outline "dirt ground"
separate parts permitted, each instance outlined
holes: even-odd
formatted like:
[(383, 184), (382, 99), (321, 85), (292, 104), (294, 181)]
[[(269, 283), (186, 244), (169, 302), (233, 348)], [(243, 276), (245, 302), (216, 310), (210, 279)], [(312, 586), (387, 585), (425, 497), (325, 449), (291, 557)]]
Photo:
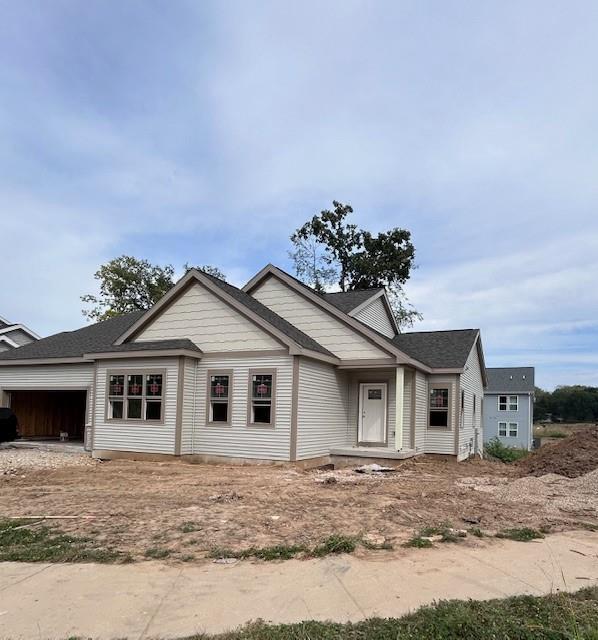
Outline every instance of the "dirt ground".
[[(203, 465), (122, 461), (99, 462), (89, 465), (37, 470), (24, 469), (0, 477), (0, 516), (79, 516), (75, 518), (46, 521), (64, 532), (92, 537), (103, 545), (132, 554), (135, 559), (143, 559), (148, 548), (169, 549), (171, 560), (202, 560), (216, 547), (241, 549), (279, 544), (315, 545), (331, 534), (359, 535), (375, 534), (396, 545), (411, 537), (416, 529), (449, 520), (456, 527), (479, 526), (486, 531), (523, 526), (563, 529), (580, 527), (580, 522), (598, 522), (598, 504), (564, 502), (564, 509), (551, 506), (550, 489), (531, 505), (526, 496), (535, 489), (526, 485), (517, 491), (517, 469), (500, 463), (478, 460), (461, 463), (424, 457), (402, 462), (395, 473), (374, 476), (357, 474), (351, 469), (333, 471), (303, 471), (288, 467)], [(530, 481), (542, 482), (542, 478), (526, 478)], [(513, 491), (504, 490), (513, 485)]]

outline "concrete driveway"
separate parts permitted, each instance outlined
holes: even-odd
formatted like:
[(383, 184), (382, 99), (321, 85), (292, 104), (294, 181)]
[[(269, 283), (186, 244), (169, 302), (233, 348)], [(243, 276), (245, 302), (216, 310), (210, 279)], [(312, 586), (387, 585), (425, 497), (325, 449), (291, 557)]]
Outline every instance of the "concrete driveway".
[(237, 564), (171, 565), (153, 562), (130, 565), (80, 565), (0, 563), (0, 638), (65, 638), (71, 636), (138, 639), (180, 637), (202, 631), (216, 633), (258, 618), (278, 622), (292, 622), (306, 619), (354, 621), (373, 616), (398, 616), (436, 599), (457, 598), (485, 599), (518, 594), (543, 594), (559, 590), (573, 590), (598, 583), (598, 534), (578, 531), (553, 535), (544, 540), (528, 543), (492, 540), (476, 542), (475, 546), (443, 545), (437, 548), (370, 554), (367, 559), (344, 555), (317, 560), (270, 563), (241, 562)]

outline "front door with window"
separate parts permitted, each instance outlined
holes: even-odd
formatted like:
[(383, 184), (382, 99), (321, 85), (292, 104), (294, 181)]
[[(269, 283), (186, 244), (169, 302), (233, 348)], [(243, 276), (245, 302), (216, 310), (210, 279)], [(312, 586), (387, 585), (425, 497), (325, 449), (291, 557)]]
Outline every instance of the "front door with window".
[(360, 443), (369, 444), (385, 444), (386, 440), (386, 425), (387, 387), (386, 383), (360, 383), (359, 408), (359, 431), (358, 438)]

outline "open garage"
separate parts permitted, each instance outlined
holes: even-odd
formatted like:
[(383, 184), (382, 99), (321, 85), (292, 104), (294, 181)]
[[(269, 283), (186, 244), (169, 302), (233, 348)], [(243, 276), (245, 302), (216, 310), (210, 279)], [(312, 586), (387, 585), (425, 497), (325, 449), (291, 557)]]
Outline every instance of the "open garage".
[(62, 432), (68, 433), (69, 440), (83, 440), (85, 428), (85, 417), (87, 397), (87, 390), (10, 390), (10, 405), (19, 420), (19, 432), (23, 438), (58, 438)]

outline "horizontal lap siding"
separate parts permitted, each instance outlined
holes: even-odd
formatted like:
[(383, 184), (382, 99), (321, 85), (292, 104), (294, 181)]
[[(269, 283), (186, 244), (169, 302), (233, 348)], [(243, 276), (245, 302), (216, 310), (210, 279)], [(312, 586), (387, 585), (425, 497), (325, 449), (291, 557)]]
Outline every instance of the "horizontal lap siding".
[(255, 298), (307, 334), (340, 358), (345, 359), (369, 359), (383, 357), (389, 357), (387, 353), (375, 346), (358, 333), (309, 300), (300, 295), (281, 281), (273, 277), (268, 277), (252, 294)]
[(350, 431), (348, 421), (348, 378), (346, 373), (337, 370), (333, 366), (301, 357), (299, 368), (297, 458), (304, 459), (327, 455), (332, 447), (340, 447), (354, 444), (354, 434)]
[(425, 451), (427, 424), (427, 406), (428, 398), (427, 375), (419, 371), (415, 371), (415, 378), (416, 391), (415, 395), (416, 399), (415, 416), (416, 423), (415, 434), (415, 448), (417, 452)]
[[(482, 414), (482, 401), (484, 392), (481, 368), (477, 347), (475, 344), (466, 362), (465, 370), (461, 377), (460, 383), (461, 389), (465, 391), (465, 399), (463, 417), (462, 415), (463, 427), (459, 433), (459, 442), (458, 457), (465, 458), (474, 453), (475, 439), (475, 428), (480, 429), (479, 437), (481, 445), (483, 435), (481, 434)], [(476, 397), (476, 411), (474, 416), (473, 409), (473, 400), (474, 394)]]
[(393, 338), (396, 334), (394, 327), (389, 317), (387, 309), (381, 297), (379, 297), (357, 313), (354, 317), (388, 337)]
[(196, 381), (196, 369), (197, 363), (196, 359), (184, 358), (184, 375), (183, 396), (182, 401), (183, 405), (182, 414), (181, 447), (181, 455), (192, 454), (194, 419), (194, 410), (197, 400), (195, 397), (194, 392)]
[[(13, 366), (0, 367), (0, 390), (4, 388), (38, 390), (62, 390), (76, 387), (83, 388), (93, 388), (94, 364), (88, 364), (80, 364)], [(86, 422), (90, 422), (92, 407), (92, 394), (88, 393)], [(0, 393), (0, 405), (3, 400)]]
[(94, 365), (90, 364), (50, 365), (8, 366), (0, 366), (0, 388), (7, 387), (47, 390), (74, 387), (86, 387), (92, 385)]
[(408, 449), (413, 448), (411, 440), (412, 407), (412, 396), (413, 376), (413, 372), (405, 371), (404, 378), (403, 416), (403, 433), (402, 444), (403, 448)]
[[(199, 362), (195, 392), (196, 407), (195, 418), (195, 436), (193, 442), (193, 453), (198, 454), (274, 460), (290, 460), (291, 411), (293, 378), (293, 358), (289, 356), (265, 356), (250, 357), (204, 358)], [(261, 427), (248, 424), (249, 369), (276, 369), (275, 422), (274, 427)], [(233, 369), (233, 384), (231, 404), (232, 410), (232, 426), (216, 426), (207, 424), (207, 373), (209, 369)]]
[[(120, 359), (112, 361), (100, 361), (97, 373), (97, 386), (93, 443), (93, 449), (152, 453), (174, 454), (175, 446), (176, 414), (178, 374), (178, 358), (160, 358), (144, 359)], [(106, 389), (107, 371), (112, 369), (128, 369), (133, 370), (166, 369), (164, 405), (164, 424), (137, 424), (113, 422), (105, 420), (106, 402)]]
[[(455, 455), (455, 428), (459, 428), (455, 423), (455, 415), (457, 396), (457, 375), (445, 376), (435, 376), (433, 375), (428, 377), (428, 384), (446, 384), (450, 391), (450, 411), (449, 420), (451, 425), (451, 429), (426, 429), (425, 444), (425, 452), (430, 453)], [(428, 391), (426, 388), (426, 397), (424, 407), (426, 414), (426, 427), (427, 425)]]
[(281, 344), (267, 333), (205, 288), (200, 284), (195, 284), (171, 304), (136, 337), (134, 341), (146, 341), (183, 338), (189, 338), (205, 352), (239, 351), (246, 350), (275, 350), (281, 348)]

